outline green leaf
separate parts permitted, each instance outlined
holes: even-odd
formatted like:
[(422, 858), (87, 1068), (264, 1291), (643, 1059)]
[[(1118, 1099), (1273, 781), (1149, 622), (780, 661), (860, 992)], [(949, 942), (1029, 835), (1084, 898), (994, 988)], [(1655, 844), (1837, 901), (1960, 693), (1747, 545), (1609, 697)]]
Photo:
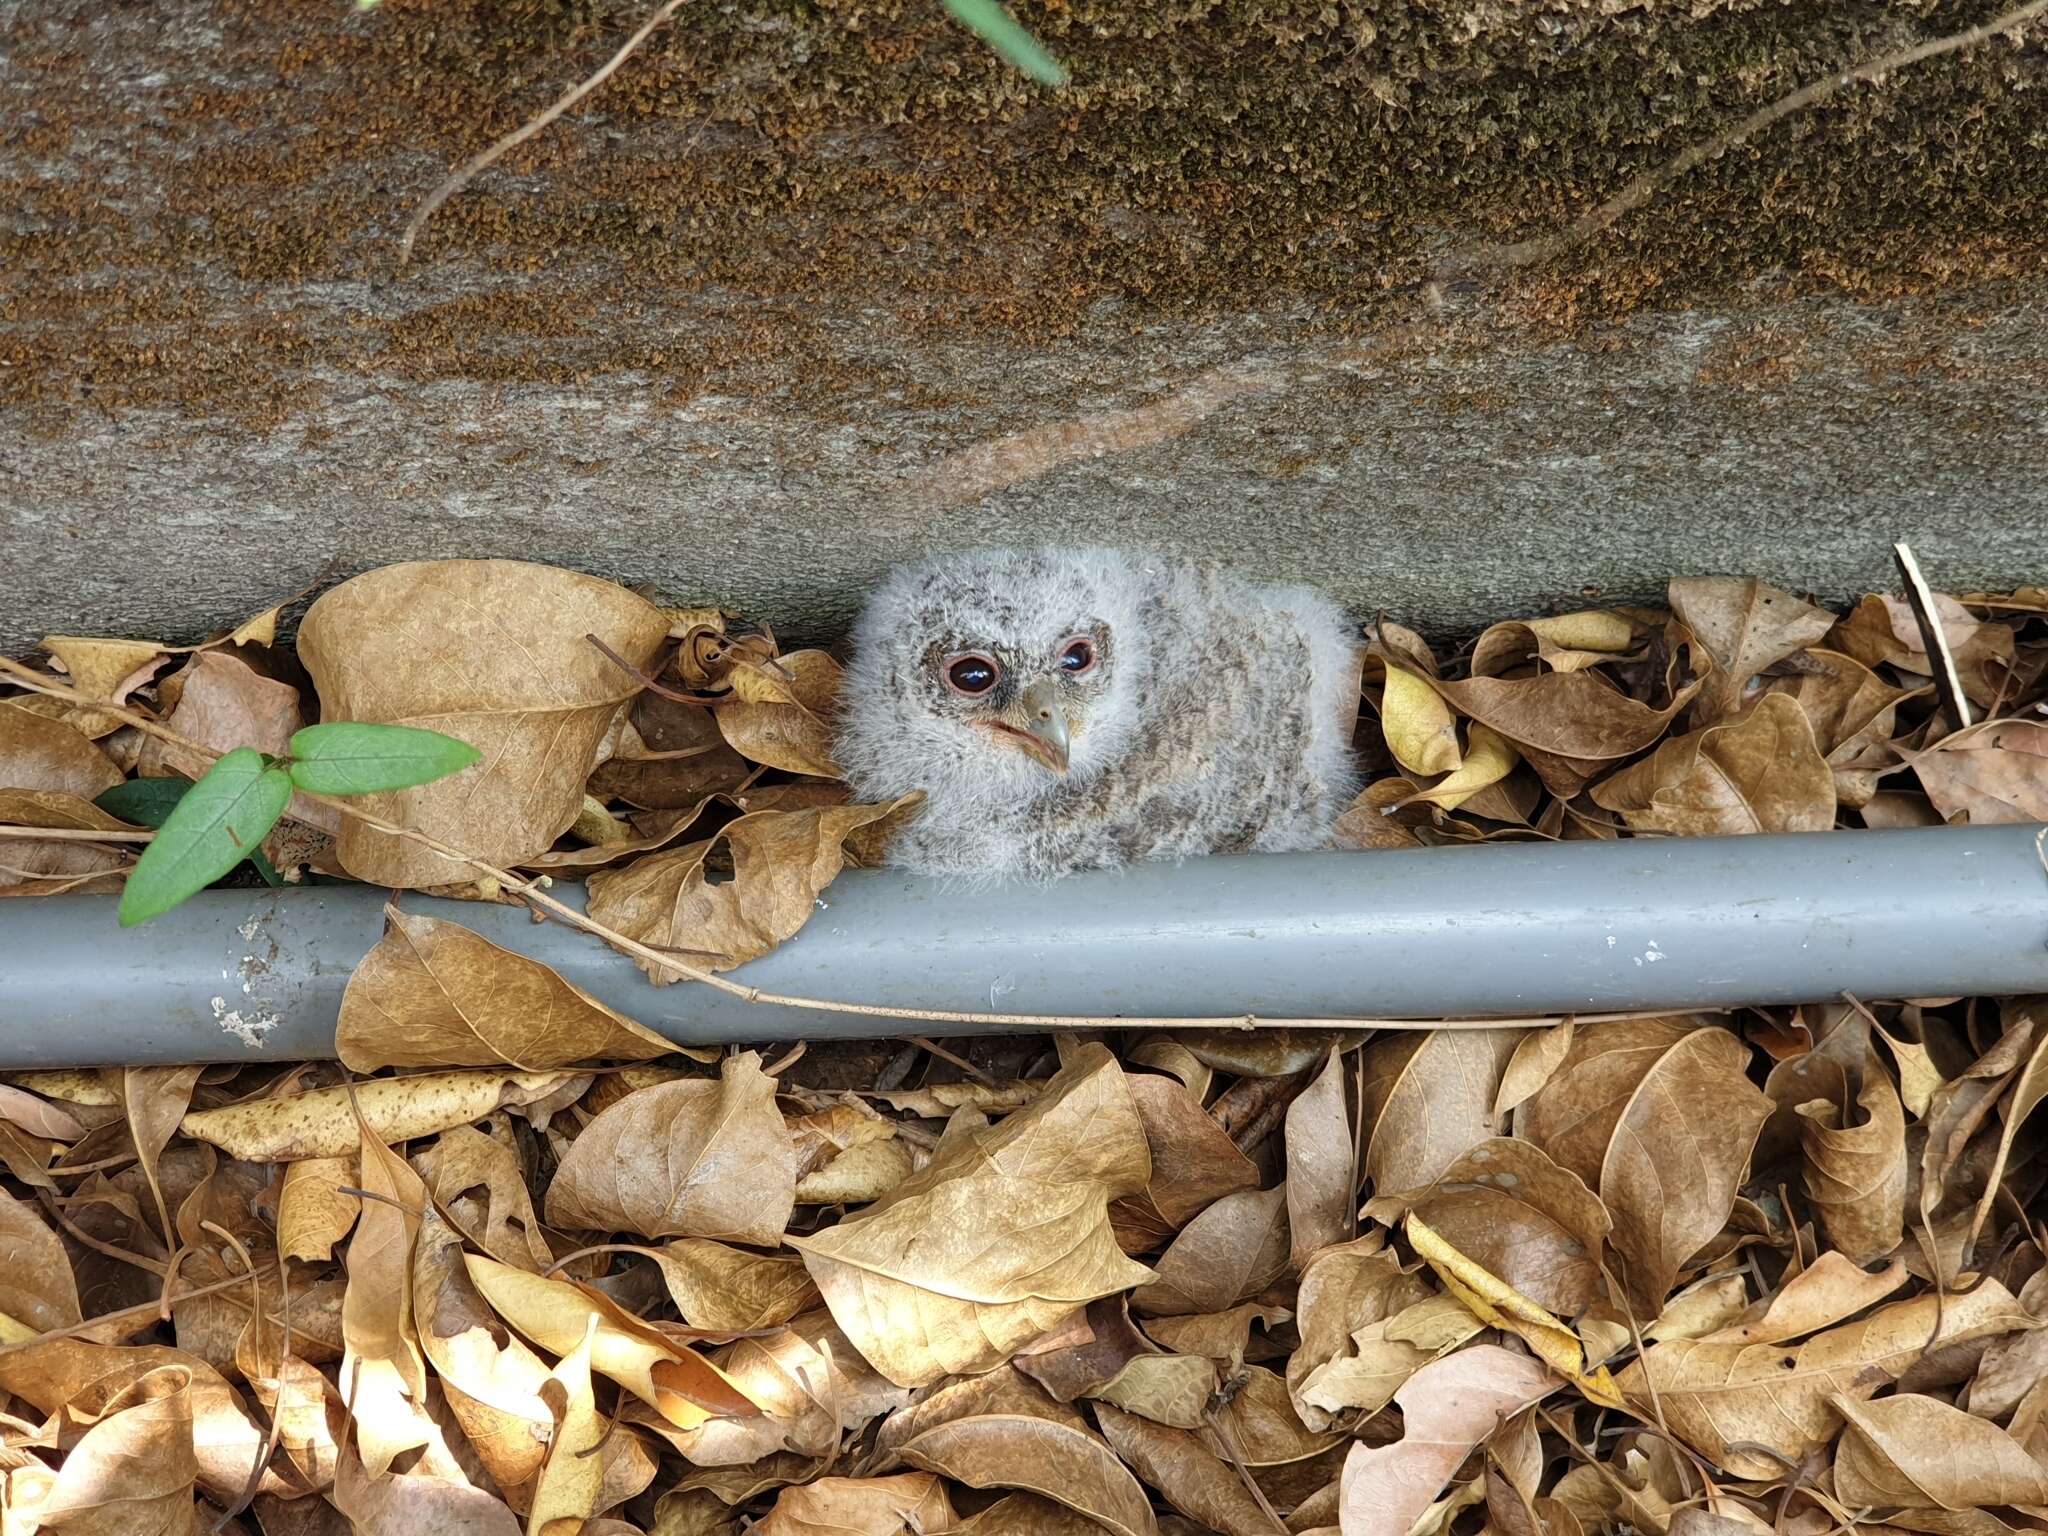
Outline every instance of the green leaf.
[(944, 0), (946, 9), (1010, 64), (1044, 85), (1060, 86), (1067, 82), (1067, 72), (1032, 35), (1018, 24), (998, 0)]
[(182, 777), (154, 777), (127, 780), (101, 793), (93, 802), (96, 806), (134, 825), (160, 829), (192, 786), (192, 781)]
[(280, 768), (266, 766), (262, 755), (247, 747), (228, 752), (180, 799), (128, 877), (119, 906), (119, 922), (129, 927), (165, 912), (213, 882), (254, 853), (288, 805), (292, 791), (291, 778)]
[(318, 794), (351, 795), (399, 789), (430, 782), (480, 761), (483, 754), (466, 743), (430, 730), (402, 726), (359, 723), (336, 723), (303, 728), (291, 738), (291, 779), (298, 788)]

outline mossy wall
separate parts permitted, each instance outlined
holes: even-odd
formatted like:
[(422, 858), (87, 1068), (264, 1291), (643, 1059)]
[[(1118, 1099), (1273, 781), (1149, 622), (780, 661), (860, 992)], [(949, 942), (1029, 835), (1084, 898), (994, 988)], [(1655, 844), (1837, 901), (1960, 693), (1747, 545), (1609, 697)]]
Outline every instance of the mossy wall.
[[(1855, 87), (1707, 163), (1598, 239), (1543, 265), (1423, 300), (1415, 286), (1447, 252), (1554, 228), (1640, 172), (1841, 64), (1983, 21), (1991, 5), (1546, 0), (1356, 3), (1021, 0), (1016, 12), (1069, 66), (1073, 84), (1050, 93), (1006, 69), (929, 0), (691, 3), (587, 105), (488, 172), (428, 225), (410, 270), (393, 271), (396, 234), (444, 169), (520, 122), (612, 51), (645, 7), (565, 0), (390, 0), (361, 15), (335, 4), (66, 1), (7, 13), (0, 182), (0, 433), (0, 538), (37, 566), (35, 598), (74, 628), (101, 617), (90, 601), (126, 534), (194, 572), (192, 605), (407, 553), (605, 550), (586, 562), (704, 588), (741, 560), (740, 596), (795, 594), (830, 622), (862, 559), (778, 583), (738, 524), (814, 505), (827, 558), (881, 489), (991, 437), (1153, 404), (1216, 368), (1257, 377), (1129, 461), (1141, 486), (1092, 484), (1062, 460), (1024, 478), (1084, 478), (983, 495), (975, 528), (1172, 537), (1279, 567), (1284, 544), (1204, 519), (1209, 461), (1237, 463), (1273, 516), (1373, 520), (1374, 467), (1415, 455), (1409, 432), (1503, 431), (1549, 391), (1518, 359), (1619, 358), (1605, 389), (1666, 388), (1680, 366), (1701, 410), (1735, 413), (1706, 440), (1788, 451), (1744, 401), (1797, 387), (1825, 426), (1828, 368), (1942, 382), (1943, 413), (1995, 424), (2048, 392), (2032, 322), (2048, 265), (2048, 24)], [(236, 543), (237, 576), (198, 568), (240, 505), (276, 532), (303, 518), (343, 533)], [(1982, 518), (2040, 505), (2048, 472), (1970, 490)], [(399, 459), (411, 466), (404, 516), (346, 531)], [(644, 503), (661, 484), (677, 506), (711, 508), (684, 555)], [(579, 464), (565, 408), (638, 430)], [(1440, 411), (1393, 417), (1447, 365), (1463, 380)], [(1868, 427), (1914, 481), (1913, 441), (1874, 410)], [(1526, 596), (1563, 591), (1571, 550), (1534, 543), (1552, 568)], [(617, 468), (634, 443), (671, 461)], [(7, 640), (47, 622), (4, 614)], [(1466, 492), (1512, 504), (1514, 485)], [(1862, 528), (1849, 503), (1823, 515)]]

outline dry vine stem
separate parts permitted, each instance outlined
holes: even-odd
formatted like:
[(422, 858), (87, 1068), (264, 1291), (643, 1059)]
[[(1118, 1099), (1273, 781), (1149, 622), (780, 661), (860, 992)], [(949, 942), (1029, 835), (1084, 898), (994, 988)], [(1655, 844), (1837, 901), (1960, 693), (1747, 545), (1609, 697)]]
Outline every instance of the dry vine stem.
[[(345, 799), (301, 792), (307, 801), (327, 806), (369, 828), (413, 842), (492, 881), (552, 915), (626, 953), (681, 978), (700, 982), (751, 1004), (919, 1022), (1010, 1026), (1032, 1030), (1081, 1029), (1297, 1028), (1454, 1029), (1536, 1028), (1571, 1021), (1582, 1024), (1661, 1016), (1671, 1010), (1480, 1019), (1264, 1018), (1254, 1015), (1169, 1017), (1027, 1014), (922, 1009), (811, 998), (765, 992), (688, 965), (624, 935), (546, 893), (547, 876), (532, 880), (466, 853), (423, 832), (368, 813)], [(93, 700), (10, 658), (0, 657), (0, 671), (31, 691), (103, 711), (150, 735), (215, 760), (223, 754), (172, 730), (138, 711)]]

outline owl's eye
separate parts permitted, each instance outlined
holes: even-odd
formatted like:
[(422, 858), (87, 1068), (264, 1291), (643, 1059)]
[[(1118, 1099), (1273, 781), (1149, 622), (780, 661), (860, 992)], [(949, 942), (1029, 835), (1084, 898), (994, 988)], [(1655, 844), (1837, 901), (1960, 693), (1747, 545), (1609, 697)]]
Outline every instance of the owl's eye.
[(1097, 661), (1097, 654), (1094, 642), (1086, 636), (1077, 636), (1064, 643), (1059, 652), (1059, 665), (1068, 675), (1079, 676), (1092, 671)]
[(970, 699), (986, 695), (1000, 682), (1002, 674), (1000, 664), (991, 656), (978, 652), (968, 652), (948, 658), (943, 667), (943, 674), (948, 687), (957, 694)]

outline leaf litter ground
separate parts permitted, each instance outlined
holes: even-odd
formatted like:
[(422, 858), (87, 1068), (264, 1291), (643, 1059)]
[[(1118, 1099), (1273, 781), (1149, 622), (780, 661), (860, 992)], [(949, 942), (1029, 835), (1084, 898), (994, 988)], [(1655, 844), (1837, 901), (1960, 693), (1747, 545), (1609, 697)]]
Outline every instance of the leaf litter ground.
[[(0, 1433), (8, 1530), (654, 1533), (1340, 1531), (1349, 1536), (1907, 1532), (1994, 1536), (2048, 1519), (2048, 1266), (2040, 1217), (2048, 1020), (2028, 999), (1875, 1000), (1495, 1030), (1116, 1030), (690, 1054), (466, 927), (398, 910), (348, 986), (332, 1063), (23, 1073), (0, 1085)], [(587, 882), (591, 913), (662, 982), (741, 965), (794, 935), (840, 868), (876, 861), (909, 805), (850, 805), (830, 761), (837, 662), (714, 609), (668, 609), (592, 578), (505, 562), (445, 562), (372, 572), (322, 597), (288, 646), (271, 612), (199, 648), (62, 635), (0, 678), (0, 891), (118, 890), (172, 783), (240, 747), (280, 755), (303, 726), (346, 719), (425, 727), (479, 746), (482, 767), (351, 806), (300, 793), (261, 848), (275, 879), (348, 879), (514, 900), (536, 876)], [(1932, 605), (1973, 723), (1958, 730), (1910, 605), (1876, 594), (1839, 616), (1754, 580), (1675, 580), (1667, 604), (1509, 620), (1449, 653), (1388, 622), (1371, 630), (1359, 739), (1371, 780), (1339, 828), (1350, 848), (2048, 819), (2048, 593), (1942, 596)]]

